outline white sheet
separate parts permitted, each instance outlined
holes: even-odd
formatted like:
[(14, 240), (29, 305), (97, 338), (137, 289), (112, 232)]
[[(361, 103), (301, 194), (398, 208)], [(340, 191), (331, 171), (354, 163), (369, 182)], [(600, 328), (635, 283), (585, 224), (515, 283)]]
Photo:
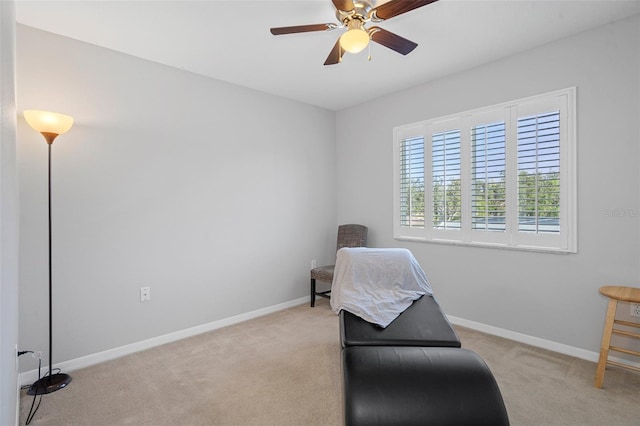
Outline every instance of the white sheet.
[(332, 285), (330, 302), (333, 312), (338, 313), (343, 309), (382, 327), (386, 327), (415, 300), (425, 294), (433, 295), (430, 284), (422, 268), (409, 250), (400, 248), (343, 248), (338, 251)]

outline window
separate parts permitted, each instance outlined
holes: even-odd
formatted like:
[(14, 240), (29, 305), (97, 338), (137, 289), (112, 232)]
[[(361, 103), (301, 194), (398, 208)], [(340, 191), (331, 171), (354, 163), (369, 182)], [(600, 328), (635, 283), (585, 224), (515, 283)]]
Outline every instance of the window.
[(564, 90), (395, 128), (394, 135), (394, 236), (399, 239), (562, 252), (576, 252), (575, 171), (575, 87)]

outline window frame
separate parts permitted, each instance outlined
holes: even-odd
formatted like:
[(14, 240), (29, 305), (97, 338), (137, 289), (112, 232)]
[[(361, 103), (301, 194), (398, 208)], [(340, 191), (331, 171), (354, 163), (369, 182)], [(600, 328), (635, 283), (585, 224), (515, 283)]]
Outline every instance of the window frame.
[[(564, 89), (414, 123), (393, 128), (394, 218), (393, 233), (395, 239), (413, 241), (562, 253), (577, 253), (577, 187), (576, 86)], [(559, 224), (560, 230), (557, 234), (540, 232), (527, 232), (518, 230), (518, 120), (530, 115), (539, 115), (556, 110), (560, 112), (559, 157), (560, 201)], [(471, 131), (478, 126), (486, 125), (503, 120), (505, 129), (505, 168), (506, 226), (504, 231), (491, 231), (472, 228), (472, 195), (471, 191), (472, 177), (472, 150)], [(432, 134), (460, 129), (461, 229), (435, 229), (434, 224), (433, 201)], [(404, 140), (422, 137), (424, 149), (424, 227), (401, 227), (400, 196), (400, 149)]]

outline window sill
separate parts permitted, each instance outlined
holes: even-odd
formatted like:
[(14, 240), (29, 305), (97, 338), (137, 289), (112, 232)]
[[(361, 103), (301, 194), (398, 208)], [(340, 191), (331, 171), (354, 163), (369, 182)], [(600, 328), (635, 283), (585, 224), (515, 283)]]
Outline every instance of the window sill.
[(496, 243), (476, 242), (466, 242), (453, 240), (439, 239), (432, 239), (417, 237), (407, 237), (402, 236), (398, 237), (394, 237), (395, 240), (402, 241), (439, 244), (459, 246), (485, 248), (508, 250), (522, 251), (546, 253), (557, 254), (573, 254), (577, 253), (577, 250), (552, 247), (527, 246), (521, 245), (512, 245)]

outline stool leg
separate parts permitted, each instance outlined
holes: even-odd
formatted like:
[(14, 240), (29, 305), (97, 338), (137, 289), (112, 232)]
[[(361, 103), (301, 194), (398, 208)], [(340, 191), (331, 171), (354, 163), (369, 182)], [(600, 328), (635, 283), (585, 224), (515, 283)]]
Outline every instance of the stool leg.
[(595, 383), (595, 388), (601, 388), (603, 382), (608, 356), (611, 339), (617, 307), (617, 300), (610, 298), (606, 315), (600, 351), (599, 361), (596, 372)]
[(313, 307), (315, 306), (316, 285), (316, 280), (312, 278), (311, 277), (310, 284), (310, 306)]

